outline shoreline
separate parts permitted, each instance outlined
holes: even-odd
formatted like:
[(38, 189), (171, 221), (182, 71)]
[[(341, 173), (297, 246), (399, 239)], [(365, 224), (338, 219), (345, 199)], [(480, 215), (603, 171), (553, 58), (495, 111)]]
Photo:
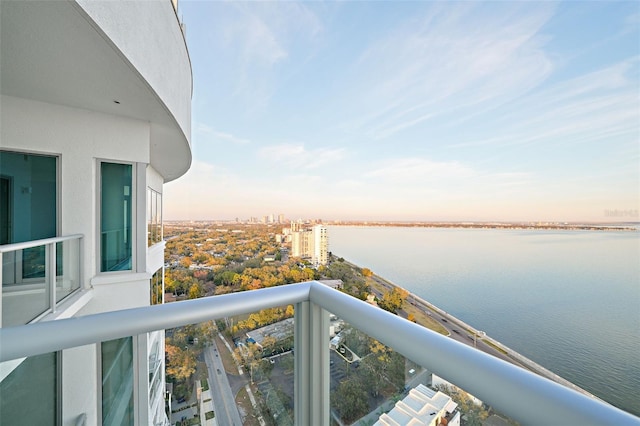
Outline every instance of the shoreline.
[[(463, 330), (465, 334), (452, 334), (446, 324), (439, 323), (447, 330), (449, 337), (462, 343), (504, 360), (578, 392), (591, 398), (597, 399), (610, 405), (610, 403), (591, 393), (512, 349), (481, 331), (399, 285), (385, 278), (373, 273), (374, 280), (389, 290), (396, 288), (402, 289), (408, 293), (405, 303), (409, 303), (419, 309), (427, 315), (431, 317), (430, 310), (445, 319), (447, 324), (454, 324)], [(344, 262), (355, 268), (363, 269), (358, 265), (345, 259)], [(472, 337), (467, 333), (472, 333)], [(475, 343), (480, 343), (479, 347)]]
[(470, 222), (393, 222), (371, 221), (355, 221), (351, 222), (343, 221), (335, 221), (324, 223), (328, 226), (359, 227), (385, 227), (428, 228), (457, 229), (492, 229), (515, 230), (549, 230), (582, 231), (619, 232), (638, 232), (638, 228), (639, 224), (634, 222), (628, 222), (617, 224), (607, 223), (599, 224), (577, 223), (522, 223)]

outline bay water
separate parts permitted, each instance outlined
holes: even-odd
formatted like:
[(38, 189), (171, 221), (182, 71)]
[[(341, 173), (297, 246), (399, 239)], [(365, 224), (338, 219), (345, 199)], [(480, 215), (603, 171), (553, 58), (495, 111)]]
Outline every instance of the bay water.
[(640, 416), (640, 233), (631, 231), (590, 231), (392, 227), (361, 227), (329, 226), (329, 247), (333, 254), (364, 267), (406, 289), (482, 331), (518, 352), (615, 406)]

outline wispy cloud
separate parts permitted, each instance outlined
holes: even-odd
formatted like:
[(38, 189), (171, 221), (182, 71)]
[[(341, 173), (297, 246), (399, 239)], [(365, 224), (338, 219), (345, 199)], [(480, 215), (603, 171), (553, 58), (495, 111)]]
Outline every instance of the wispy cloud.
[(235, 63), (235, 94), (249, 100), (252, 107), (265, 106), (278, 87), (278, 70), (292, 60), (291, 56), (296, 54), (294, 47), (298, 41), (312, 39), (323, 31), (322, 21), (305, 4), (294, 2), (283, 2), (277, 3), (267, 2), (250, 3), (237, 2), (224, 10), (232, 15), (227, 19), (222, 19), (218, 22), (222, 27), (223, 37), (231, 54), (231, 58)]
[(242, 145), (250, 143), (250, 139), (241, 138), (234, 135), (233, 134), (220, 131), (217, 130), (212, 127), (202, 123), (199, 123), (196, 127), (195, 131), (204, 135), (209, 135), (216, 139), (236, 144)]
[(503, 146), (562, 141), (563, 146), (601, 140), (617, 136), (636, 136), (640, 130), (639, 104), (637, 94), (638, 87), (635, 78), (640, 70), (640, 59), (633, 58), (599, 70), (565, 81), (552, 85), (545, 89), (512, 102), (504, 112), (491, 119), (491, 124), (494, 129), (494, 137), (473, 139), (456, 144), (457, 147), (483, 146)]
[(527, 92), (544, 80), (554, 67), (542, 48), (545, 40), (539, 33), (552, 14), (553, 6), (549, 3), (522, 4), (492, 4), (503, 9), (498, 14), (489, 6), (472, 3), (430, 3), (430, 8), (424, 15), (407, 23), (403, 28), (389, 37), (375, 42), (361, 57), (355, 67), (354, 72), (366, 75), (358, 89), (362, 91), (363, 98), (358, 110), (365, 112), (349, 124), (367, 130), (371, 137), (384, 138), (428, 120), (455, 112), (458, 116), (491, 109)]
[(280, 144), (264, 147), (259, 151), (259, 155), (264, 159), (276, 163), (280, 163), (292, 167), (316, 168), (326, 164), (336, 162), (343, 159), (347, 151), (343, 148), (326, 148), (306, 149), (303, 144)]

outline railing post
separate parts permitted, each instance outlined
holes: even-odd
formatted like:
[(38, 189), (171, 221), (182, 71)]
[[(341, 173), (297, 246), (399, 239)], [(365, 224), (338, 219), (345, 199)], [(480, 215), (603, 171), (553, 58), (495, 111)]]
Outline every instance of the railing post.
[(49, 307), (52, 313), (56, 311), (56, 285), (57, 273), (56, 248), (56, 244), (57, 243), (53, 242), (46, 245), (45, 254), (45, 278), (48, 271), (49, 275), (47, 284), (49, 292)]
[(294, 400), (295, 424), (299, 425), (320, 426), (328, 426), (330, 422), (329, 367), (329, 313), (321, 307), (308, 301), (295, 304), (295, 358), (294, 369), (295, 373)]

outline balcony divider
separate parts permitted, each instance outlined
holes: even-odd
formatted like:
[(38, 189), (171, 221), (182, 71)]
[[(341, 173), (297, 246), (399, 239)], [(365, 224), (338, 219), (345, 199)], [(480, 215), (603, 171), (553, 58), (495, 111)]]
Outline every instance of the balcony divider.
[(366, 333), (441, 377), (463, 388), (507, 415), (524, 424), (575, 424), (586, 425), (613, 424), (640, 425), (640, 419), (600, 400), (592, 398), (432, 331), (317, 282), (309, 282), (152, 306), (0, 329), (0, 362), (167, 328), (172, 328), (255, 311), (265, 308), (295, 304), (295, 423), (301, 425), (329, 425), (328, 405), (329, 401), (328, 310)]

